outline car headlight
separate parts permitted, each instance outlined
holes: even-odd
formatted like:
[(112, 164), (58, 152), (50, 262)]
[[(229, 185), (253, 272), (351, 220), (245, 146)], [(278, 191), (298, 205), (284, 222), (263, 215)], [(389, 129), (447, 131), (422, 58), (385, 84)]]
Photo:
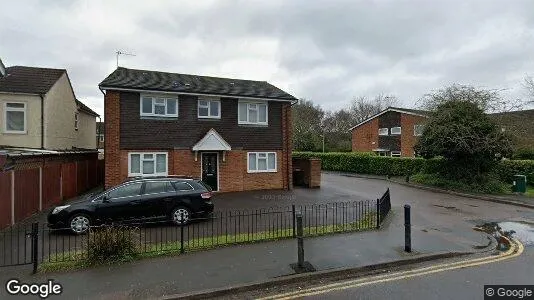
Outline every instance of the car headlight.
[(65, 206), (61, 206), (55, 207), (53, 211), (52, 210), (52, 214), (56, 214), (65, 209), (71, 206), (69, 205), (63, 205)]

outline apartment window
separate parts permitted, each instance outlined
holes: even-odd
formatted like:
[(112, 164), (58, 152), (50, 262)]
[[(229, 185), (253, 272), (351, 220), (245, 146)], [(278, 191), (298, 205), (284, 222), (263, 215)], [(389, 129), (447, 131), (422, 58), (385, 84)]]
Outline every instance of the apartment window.
[(425, 125), (414, 125), (414, 136), (421, 136), (423, 132), (424, 126)]
[(26, 133), (26, 103), (18, 102), (9, 102), (5, 103), (5, 107), (4, 111), (5, 113), (4, 118), (5, 122), (4, 126), (5, 132), (10, 133), (22, 133), (22, 134)]
[(379, 128), (378, 135), (382, 136), (386, 136), (390, 133), (389, 132), (388, 128)]
[(144, 152), (142, 153), (129, 153), (128, 169), (129, 171), (128, 176), (165, 176), (168, 174), (167, 169), (167, 153), (163, 152), (156, 152), (152, 153), (148, 152)]
[(250, 102), (240, 101), (238, 105), (239, 106), (238, 111), (238, 124), (251, 124), (268, 125), (268, 104), (265, 102), (261, 103), (255, 102)]
[(79, 114), (77, 111), (75, 114), (74, 122), (74, 126), (75, 130), (78, 130), (78, 122)]
[(399, 157), (401, 156), (401, 152), (399, 151), (391, 151), (391, 157)]
[(176, 98), (165, 96), (160, 96), (142, 95), (140, 102), (140, 116), (159, 117), (178, 117), (178, 99)]
[(401, 127), (392, 127), (391, 130), (391, 135), (400, 135), (401, 133)]
[(220, 100), (213, 100), (199, 99), (198, 102), (198, 118), (220, 118), (221, 114), (220, 110), (221, 110)]
[(99, 136), (98, 134), (99, 142), (104, 142), (104, 136), (105, 135), (101, 134)]
[(276, 152), (248, 152), (248, 173), (267, 172), (277, 172)]

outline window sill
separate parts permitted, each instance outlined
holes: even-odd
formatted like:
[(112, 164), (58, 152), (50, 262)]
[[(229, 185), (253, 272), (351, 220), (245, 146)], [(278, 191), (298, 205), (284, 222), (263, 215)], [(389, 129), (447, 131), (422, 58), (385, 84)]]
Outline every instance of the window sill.
[(247, 173), (252, 174), (270, 173), (277, 173), (277, 170), (263, 171), (252, 171), (248, 170)]
[(222, 119), (219, 117), (198, 117), (198, 120), (201, 121), (219, 121)]
[(27, 133), (27, 131), (5, 131), (2, 133), (6, 134), (21, 135), (26, 135)]
[(270, 126), (267, 124), (260, 124), (244, 123), (238, 123), (238, 126), (243, 127), (249, 127), (266, 128)]
[(141, 116), (140, 119), (145, 120), (151, 120), (168, 121), (174, 121), (178, 119), (178, 117), (174, 117), (152, 116)]

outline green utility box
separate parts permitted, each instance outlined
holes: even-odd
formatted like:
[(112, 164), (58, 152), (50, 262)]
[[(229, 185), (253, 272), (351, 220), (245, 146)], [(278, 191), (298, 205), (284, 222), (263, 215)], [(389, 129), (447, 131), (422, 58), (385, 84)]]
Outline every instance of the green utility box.
[(526, 177), (525, 175), (514, 175), (513, 190), (513, 192), (522, 193), (526, 193), (526, 186), (527, 182)]

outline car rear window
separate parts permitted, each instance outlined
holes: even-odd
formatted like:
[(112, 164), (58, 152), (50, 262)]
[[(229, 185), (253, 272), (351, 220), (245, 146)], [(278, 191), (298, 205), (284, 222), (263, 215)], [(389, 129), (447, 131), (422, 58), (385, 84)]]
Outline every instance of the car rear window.
[(168, 183), (170, 182), (162, 181), (154, 181), (152, 182), (148, 181), (150, 182), (146, 182), (145, 187), (144, 194), (150, 194), (168, 192), (174, 191), (173, 187)]
[(188, 183), (184, 182), (173, 182), (174, 186), (177, 191), (184, 191), (193, 190), (193, 189)]

